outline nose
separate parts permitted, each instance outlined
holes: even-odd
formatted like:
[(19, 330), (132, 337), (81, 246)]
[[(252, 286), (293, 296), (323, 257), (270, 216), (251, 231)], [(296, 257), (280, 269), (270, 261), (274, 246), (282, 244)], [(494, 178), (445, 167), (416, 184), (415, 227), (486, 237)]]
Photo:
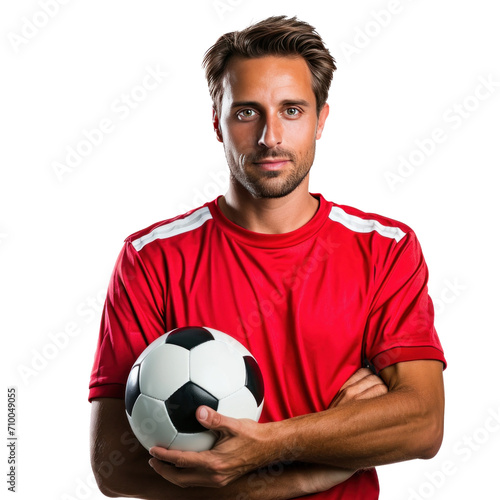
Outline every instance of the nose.
[(268, 115), (265, 119), (258, 143), (260, 147), (261, 146), (268, 148), (272, 148), (282, 143), (282, 139), (283, 129), (282, 124), (280, 120), (277, 116)]

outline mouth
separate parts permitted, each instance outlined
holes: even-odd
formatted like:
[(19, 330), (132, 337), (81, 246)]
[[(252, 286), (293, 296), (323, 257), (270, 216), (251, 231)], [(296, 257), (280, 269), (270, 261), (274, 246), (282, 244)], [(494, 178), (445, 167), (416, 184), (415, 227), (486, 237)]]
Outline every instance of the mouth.
[(281, 159), (279, 158), (272, 158), (268, 159), (265, 159), (254, 162), (254, 164), (261, 168), (265, 170), (278, 170), (285, 166), (290, 160), (286, 158)]

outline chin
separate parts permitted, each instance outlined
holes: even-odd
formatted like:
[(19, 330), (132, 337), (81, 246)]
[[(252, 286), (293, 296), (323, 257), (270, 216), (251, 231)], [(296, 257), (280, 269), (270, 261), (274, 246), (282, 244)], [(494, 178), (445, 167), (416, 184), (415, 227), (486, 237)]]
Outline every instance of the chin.
[(255, 198), (266, 199), (271, 199), (282, 198), (287, 196), (293, 192), (298, 186), (298, 184), (292, 184), (294, 185), (270, 186), (251, 186), (248, 190)]

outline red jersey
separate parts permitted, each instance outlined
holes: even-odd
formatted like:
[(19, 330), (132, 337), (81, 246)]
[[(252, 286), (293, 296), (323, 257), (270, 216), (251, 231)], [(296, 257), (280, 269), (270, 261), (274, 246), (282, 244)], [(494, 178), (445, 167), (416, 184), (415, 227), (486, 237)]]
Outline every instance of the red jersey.
[[(104, 308), (97, 350), (91, 378), (89, 400), (99, 397), (123, 397), (128, 373), (135, 359), (157, 337), (177, 327), (196, 325), (212, 327), (234, 337), (249, 349), (259, 363), (265, 382), (265, 400), (260, 422), (276, 421), (327, 409), (344, 382), (368, 360), (379, 370), (399, 362), (422, 359), (445, 360), (433, 323), (433, 306), (427, 290), (428, 271), (416, 236), (408, 226), (390, 219), (326, 201), (321, 195), (314, 195), (320, 201), (318, 211), (309, 222), (297, 230), (282, 234), (262, 234), (249, 231), (233, 223), (222, 214), (215, 200), (184, 215), (155, 224), (128, 237), (116, 263)], [(315, 499), (378, 499), (378, 482), (375, 469), (355, 474), (347, 481), (324, 493), (313, 495)]]

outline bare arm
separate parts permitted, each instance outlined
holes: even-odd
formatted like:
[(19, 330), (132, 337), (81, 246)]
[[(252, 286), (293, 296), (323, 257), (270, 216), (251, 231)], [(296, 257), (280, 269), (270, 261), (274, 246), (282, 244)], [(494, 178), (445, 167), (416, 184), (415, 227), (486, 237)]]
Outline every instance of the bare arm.
[(443, 366), (441, 362), (428, 360), (399, 363), (382, 370), (381, 375), (388, 388), (388, 392), (380, 397), (361, 400), (353, 399), (347, 403), (320, 413), (284, 421), (281, 430), (286, 441), (293, 428), (296, 433), (294, 438), (305, 443), (302, 459), (319, 463), (325, 463), (352, 468), (363, 468), (417, 458), (426, 459), (432, 458), (438, 451), (442, 442), (444, 413), (444, 392), (442, 372)]
[(354, 388), (344, 387), (330, 408), (322, 412), (301, 416), (278, 422), (260, 424), (247, 420), (229, 419), (207, 408), (207, 417), (199, 420), (207, 427), (221, 432), (224, 437), (219, 440), (215, 448), (205, 453), (179, 452), (154, 448), (153, 452), (157, 458), (173, 463), (183, 469), (163, 465), (161, 472), (168, 480), (178, 484), (191, 484), (221, 486), (229, 483), (246, 472), (249, 466), (255, 468), (276, 460), (285, 448), (294, 449), (298, 460), (351, 469), (367, 468), (379, 465), (417, 458), (431, 458), (436, 454), (442, 442), (444, 409), (444, 394), (442, 374), (443, 364), (438, 361), (413, 361), (396, 364), (383, 370), (381, 376), (388, 388), (388, 392), (376, 397), (353, 397), (348, 394)]
[[(155, 500), (180, 499), (205, 499), (216, 498), (220, 500), (227, 498), (233, 500), (237, 498), (244, 500), (287, 499), (326, 490), (349, 478), (355, 471), (347, 471), (325, 466), (293, 464), (293, 450), (285, 451), (279, 468), (269, 469), (265, 468), (247, 473), (224, 488), (217, 489), (202, 487), (181, 488), (166, 480), (148, 464), (152, 457), (140, 444), (132, 433), (125, 415), (124, 400), (103, 398), (92, 401), (91, 440), (91, 460), (94, 473), (101, 492), (110, 497), (129, 497)], [(156, 460), (156, 468), (162, 465)]]

